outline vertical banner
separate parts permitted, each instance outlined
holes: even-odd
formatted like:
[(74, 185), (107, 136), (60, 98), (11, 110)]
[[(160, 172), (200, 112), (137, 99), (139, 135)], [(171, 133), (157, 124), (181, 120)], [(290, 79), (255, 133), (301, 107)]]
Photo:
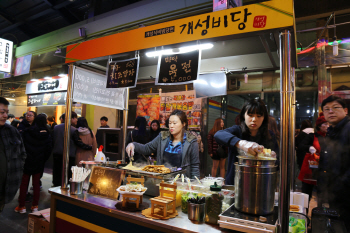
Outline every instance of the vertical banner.
[(188, 83), (197, 80), (198, 73), (200, 65), (200, 56), (201, 50), (196, 50), (191, 52), (167, 55), (163, 55), (159, 56), (159, 58), (157, 70), (156, 85), (175, 85)]
[(0, 38), (0, 72), (5, 72), (10, 73), (11, 71), (12, 58), (13, 48), (13, 42), (11, 41)]
[(154, 120), (159, 120), (160, 106), (160, 98), (159, 94), (154, 94), (150, 93), (148, 94), (139, 94), (137, 97), (137, 105), (136, 116), (141, 116), (146, 118), (148, 126)]
[(188, 121), (188, 127), (192, 129), (200, 129), (201, 123), (201, 108), (202, 98), (195, 98), (195, 90), (191, 91), (177, 92), (165, 93), (164, 92), (161, 96), (160, 122), (162, 127), (165, 127), (165, 122), (169, 117), (172, 111), (176, 109), (184, 111), (186, 113)]
[(133, 59), (111, 62), (108, 63), (107, 76), (107, 83), (106, 88), (116, 88), (135, 87), (136, 85), (138, 74), (139, 63), (139, 59), (137, 58), (133, 58)]

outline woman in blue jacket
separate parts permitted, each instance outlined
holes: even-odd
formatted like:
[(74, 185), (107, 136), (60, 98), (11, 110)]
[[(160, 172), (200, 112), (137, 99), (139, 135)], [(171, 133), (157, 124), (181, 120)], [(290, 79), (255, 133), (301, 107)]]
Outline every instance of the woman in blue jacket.
[(225, 145), (229, 148), (228, 165), (227, 171), (225, 179), (227, 185), (234, 185), (234, 178), (235, 174), (234, 163), (238, 161), (237, 156), (240, 150), (253, 155), (263, 151), (263, 148), (267, 148), (272, 150), (275, 156), (275, 151), (278, 151), (278, 145), (275, 136), (272, 131), (268, 131), (268, 125), (269, 119), (265, 103), (261, 100), (252, 99), (244, 105), (240, 113), (240, 125), (235, 125), (229, 128), (217, 132), (214, 136), (215, 140), (220, 144)]

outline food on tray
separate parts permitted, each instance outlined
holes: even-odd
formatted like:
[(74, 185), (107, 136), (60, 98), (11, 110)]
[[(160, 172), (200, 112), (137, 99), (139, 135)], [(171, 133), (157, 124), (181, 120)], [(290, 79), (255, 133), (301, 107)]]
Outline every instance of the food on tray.
[(144, 171), (158, 173), (170, 173), (171, 171), (171, 170), (163, 165), (149, 165), (145, 166), (142, 170)]
[(135, 170), (141, 170), (142, 168), (143, 167), (139, 167), (133, 166), (132, 161), (130, 161), (130, 162), (127, 166), (123, 167), (122, 168), (122, 169)]
[(290, 205), (290, 211), (297, 212), (299, 212), (300, 208), (298, 205)]
[(132, 192), (144, 192), (148, 189), (146, 188), (142, 185), (136, 182), (133, 183), (131, 183), (124, 186), (122, 186), (118, 189), (121, 191)]

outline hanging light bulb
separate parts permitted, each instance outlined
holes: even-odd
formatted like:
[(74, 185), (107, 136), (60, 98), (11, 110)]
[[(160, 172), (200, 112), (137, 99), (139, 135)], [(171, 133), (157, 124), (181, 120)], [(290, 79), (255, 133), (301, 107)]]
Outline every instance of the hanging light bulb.
[(248, 83), (248, 74), (246, 73), (245, 72), (244, 77), (245, 83)]

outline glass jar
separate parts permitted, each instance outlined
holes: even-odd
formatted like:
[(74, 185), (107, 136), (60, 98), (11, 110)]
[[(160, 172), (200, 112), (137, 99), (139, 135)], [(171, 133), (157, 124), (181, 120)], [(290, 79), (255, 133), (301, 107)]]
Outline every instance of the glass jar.
[(218, 186), (216, 182), (215, 181), (214, 185), (210, 186), (210, 191), (207, 193), (209, 194), (206, 198), (206, 207), (205, 218), (205, 222), (213, 224), (218, 224), (217, 221), (219, 220), (219, 216), (222, 212), (222, 209), (224, 196), (221, 192), (221, 186)]

